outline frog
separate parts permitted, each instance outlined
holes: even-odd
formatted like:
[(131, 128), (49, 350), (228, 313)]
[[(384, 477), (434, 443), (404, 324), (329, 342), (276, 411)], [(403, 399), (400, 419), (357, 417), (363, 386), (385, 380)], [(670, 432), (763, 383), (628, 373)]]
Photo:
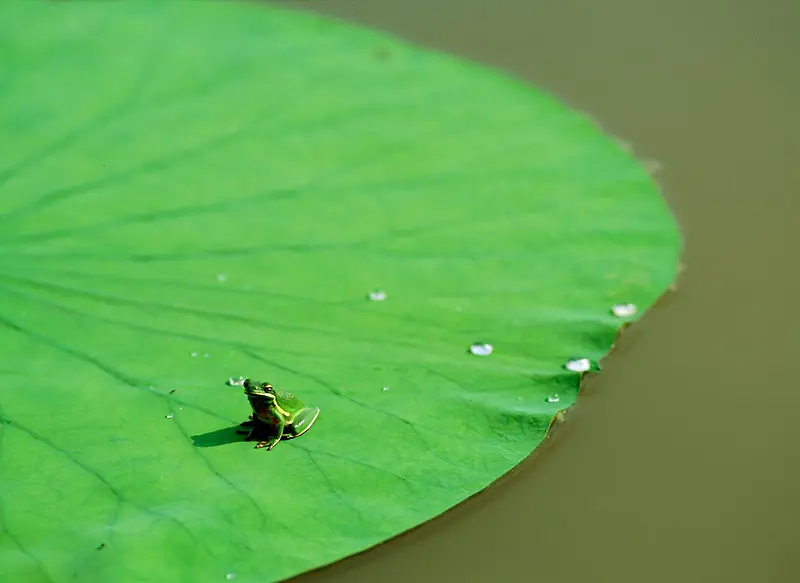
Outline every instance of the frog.
[[(239, 425), (246, 429), (239, 429), (238, 433), (247, 434), (246, 441), (260, 437), (254, 449), (266, 448), (269, 452), (281, 441), (296, 438), (307, 432), (315, 422), (321, 410), (316, 407), (307, 407), (305, 403), (290, 393), (274, 389), (269, 382), (256, 381), (248, 378), (243, 381), (242, 386), (253, 411), (248, 420)], [(270, 438), (263, 439), (268, 433)]]

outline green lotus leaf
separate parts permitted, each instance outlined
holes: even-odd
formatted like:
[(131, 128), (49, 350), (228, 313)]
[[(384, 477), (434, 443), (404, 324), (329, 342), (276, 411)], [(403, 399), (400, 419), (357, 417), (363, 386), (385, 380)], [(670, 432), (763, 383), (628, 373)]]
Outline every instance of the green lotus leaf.
[[(234, 2), (139, 2), (6, 2), (0, 9), (0, 346), (0, 565), (7, 580), (35, 582), (276, 581), (362, 551), (444, 512), (513, 468), (543, 440), (555, 415), (575, 402), (582, 374), (564, 368), (571, 358), (602, 359), (624, 321), (633, 321), (665, 291), (675, 276), (680, 244), (679, 232), (653, 181), (638, 162), (588, 120), (542, 92), (504, 75), (364, 29), (311, 15)], [(251, 411), (242, 389), (224, 382), (240, 375), (269, 381), (322, 411), (309, 432), (266, 452), (235, 432)], [(638, 305), (637, 315), (621, 319), (610, 308), (619, 302)], [(492, 353), (481, 357), (468, 350), (473, 343), (491, 343)]]

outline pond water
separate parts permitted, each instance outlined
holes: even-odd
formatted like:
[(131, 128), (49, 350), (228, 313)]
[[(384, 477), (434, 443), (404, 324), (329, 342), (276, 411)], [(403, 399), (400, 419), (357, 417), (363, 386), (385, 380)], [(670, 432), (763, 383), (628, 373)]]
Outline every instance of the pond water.
[(598, 118), (610, 132), (631, 142), (640, 157), (660, 161), (659, 180), (685, 234), (685, 268), (676, 290), (624, 334), (601, 375), (586, 384), (581, 397), (551, 440), (508, 477), (445, 515), (371, 551), (296, 579), (301, 583), (399, 581), (579, 581), (626, 583), (746, 581), (759, 583), (800, 581), (800, 425), (796, 420), (800, 399), (793, 362), (799, 348), (800, 163), (798, 143), (800, 91), (800, 7), (795, 0), (643, 0), (578, 1), (574, 0), (402, 0), (304, 0), (282, 4), (327, 13), (385, 29), (414, 41), (505, 69), (559, 95), (565, 102)]

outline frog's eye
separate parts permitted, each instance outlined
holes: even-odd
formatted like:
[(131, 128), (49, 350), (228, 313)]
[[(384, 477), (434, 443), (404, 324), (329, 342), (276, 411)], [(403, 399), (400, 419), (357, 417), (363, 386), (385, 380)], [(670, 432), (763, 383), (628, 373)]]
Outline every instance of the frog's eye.
[(273, 389), (272, 385), (269, 383), (263, 383), (262, 388), (266, 391), (272, 391)]

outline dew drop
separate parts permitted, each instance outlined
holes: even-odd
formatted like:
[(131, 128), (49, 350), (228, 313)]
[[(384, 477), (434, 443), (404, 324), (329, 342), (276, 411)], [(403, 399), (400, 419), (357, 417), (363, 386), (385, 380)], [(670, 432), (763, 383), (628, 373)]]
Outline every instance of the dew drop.
[(228, 385), (233, 386), (243, 386), (245, 381), (244, 377), (241, 376), (237, 377), (233, 377), (233, 376), (228, 379)]
[(204, 358), (209, 358), (210, 356), (210, 354), (208, 353), (204, 353)]
[(551, 394), (553, 395), (548, 396), (547, 401), (549, 403), (557, 403), (561, 400), (557, 393)]
[(226, 574), (226, 580), (231, 581), (235, 579), (236, 578), (236, 574), (231, 572)]
[(565, 367), (568, 370), (574, 372), (585, 372), (591, 369), (591, 361), (586, 358), (580, 358), (578, 359), (573, 359), (566, 362)]
[(486, 343), (476, 343), (471, 345), (469, 350), (473, 355), (480, 356), (487, 356), (493, 353), (493, 345)]
[(370, 292), (368, 296), (369, 300), (374, 301), (384, 301), (386, 298), (386, 292), (382, 290), (376, 290), (371, 292)]
[(217, 281), (221, 283), (223, 283), (227, 280), (227, 276), (225, 274), (221, 273), (217, 275)]
[(382, 390), (385, 391), (389, 391), (390, 389), (390, 387), (386, 386), (384, 386)]
[(621, 318), (633, 316), (637, 312), (637, 308), (635, 304), (630, 303), (626, 304), (617, 304), (612, 306), (611, 310), (614, 315)]
[(193, 357), (197, 357), (198, 355), (198, 353), (196, 352), (192, 352), (191, 355)]
[(172, 419), (174, 417), (173, 413), (169, 412), (171, 413), (168, 413), (165, 417), (165, 418), (170, 419)]

